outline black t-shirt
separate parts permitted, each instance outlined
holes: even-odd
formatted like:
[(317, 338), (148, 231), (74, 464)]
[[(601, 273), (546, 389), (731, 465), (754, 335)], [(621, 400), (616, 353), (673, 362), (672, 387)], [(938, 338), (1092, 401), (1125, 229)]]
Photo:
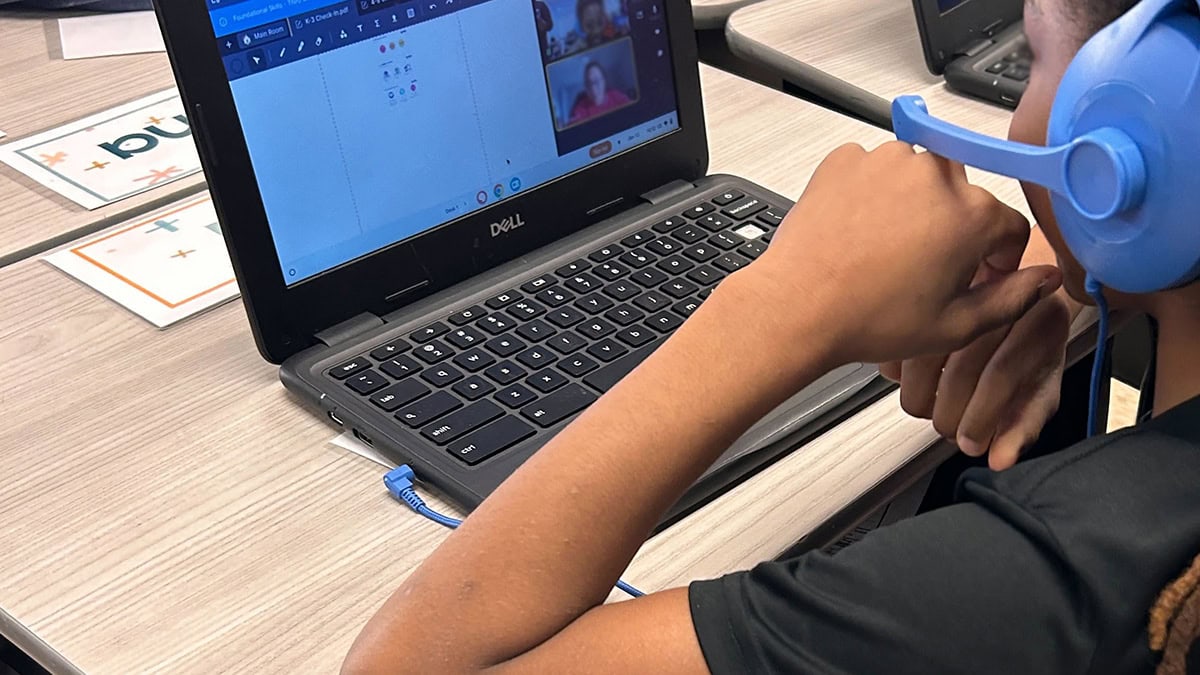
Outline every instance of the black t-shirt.
[(712, 673), (1115, 673), (1152, 671), (1156, 663), (1147, 641), (1148, 612), (1162, 589), (1183, 572), (1200, 549), (1200, 397), (1136, 427), (1088, 441), (1000, 473), (972, 470), (959, 482), (958, 503), (878, 530), (834, 556), (814, 552), (789, 561), (762, 564), (750, 571), (690, 585), (691, 618)]

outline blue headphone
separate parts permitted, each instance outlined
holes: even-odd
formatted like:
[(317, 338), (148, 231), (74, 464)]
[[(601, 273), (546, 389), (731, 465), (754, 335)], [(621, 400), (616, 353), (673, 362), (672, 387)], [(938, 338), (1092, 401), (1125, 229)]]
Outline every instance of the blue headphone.
[(1119, 291), (1146, 293), (1186, 284), (1200, 277), (1200, 20), (1187, 9), (1192, 0), (1144, 0), (1090, 39), (1073, 59), (1060, 84), (1049, 120), (1046, 148), (982, 136), (931, 117), (921, 97), (903, 96), (893, 102), (893, 125), (898, 138), (967, 165), (1044, 186), (1050, 191), (1055, 216), (1067, 246), (1097, 284)]
[(1108, 310), (1103, 287), (1134, 293), (1148, 293), (1187, 284), (1200, 277), (1200, 39), (1200, 21), (1188, 10), (1191, 0), (1143, 0), (1088, 41), (1070, 63), (1059, 86), (1048, 123), (1046, 148), (987, 137), (931, 117), (921, 97), (903, 96), (893, 102), (893, 127), (898, 138), (958, 162), (1048, 188), (1062, 238), (1088, 275), (1087, 288), (1100, 310), (1097, 349), (1093, 364), (1088, 434), (1100, 434), (1099, 406), (1108, 330)]

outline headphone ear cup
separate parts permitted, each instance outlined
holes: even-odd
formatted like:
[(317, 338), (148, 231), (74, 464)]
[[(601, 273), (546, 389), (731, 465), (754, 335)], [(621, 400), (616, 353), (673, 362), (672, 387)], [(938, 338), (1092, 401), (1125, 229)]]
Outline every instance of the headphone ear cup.
[(1146, 0), (1088, 41), (1068, 67), (1058, 91), (1048, 124), (1047, 145), (1063, 145), (1085, 133), (1109, 126), (1121, 130), (1133, 140), (1143, 155), (1146, 173), (1145, 199), (1140, 206), (1097, 220), (1079, 212), (1066, 197), (1052, 193), (1052, 205), (1064, 240), (1083, 268), (1106, 287), (1132, 293), (1148, 293), (1189, 283), (1200, 277), (1200, 38), (1200, 22), (1181, 0)]

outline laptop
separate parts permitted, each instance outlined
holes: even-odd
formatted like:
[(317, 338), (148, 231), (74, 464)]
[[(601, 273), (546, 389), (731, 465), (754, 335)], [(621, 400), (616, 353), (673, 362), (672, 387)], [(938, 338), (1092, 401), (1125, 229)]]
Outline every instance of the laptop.
[(1029, 78), (1031, 54), (1024, 32), (1022, 19), (1024, 0), (913, 0), (917, 23), (927, 65), (931, 73), (944, 76), (947, 84), (957, 91), (1014, 109), (1024, 92)]
[[(174, 0), (158, 3), (157, 11), (258, 347), (299, 402), (416, 473), (466, 509), (477, 505), (527, 458), (670, 337), (727, 275), (748, 265), (765, 250), (791, 202), (737, 176), (706, 176), (707, 148), (690, 8), (684, 0)], [(879, 394), (875, 368), (852, 364), (828, 374), (764, 418), (731, 447), (672, 512), (676, 517), (782, 455)]]

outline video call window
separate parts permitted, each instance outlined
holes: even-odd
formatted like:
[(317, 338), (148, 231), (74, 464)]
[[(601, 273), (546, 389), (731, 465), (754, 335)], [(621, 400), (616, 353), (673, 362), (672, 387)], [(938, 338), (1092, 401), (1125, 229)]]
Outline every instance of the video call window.
[(534, 0), (534, 12), (544, 61), (548, 63), (572, 56), (588, 49), (600, 46), (629, 35), (630, 25), (626, 4), (627, 0)]
[(546, 68), (548, 85), (551, 92), (556, 129), (561, 130), (575, 126), (631, 105), (639, 99), (634, 52), (630, 38), (624, 38), (549, 64)]

